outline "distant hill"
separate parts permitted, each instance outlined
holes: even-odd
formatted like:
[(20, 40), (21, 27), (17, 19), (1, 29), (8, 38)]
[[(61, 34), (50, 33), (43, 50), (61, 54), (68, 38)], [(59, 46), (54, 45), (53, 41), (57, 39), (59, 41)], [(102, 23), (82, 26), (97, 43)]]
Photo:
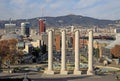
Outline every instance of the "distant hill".
[[(120, 21), (120, 20), (102, 20), (89, 17), (78, 15), (68, 15), (64, 16), (52, 17), (44, 17), (45, 20), (46, 18), (46, 26), (49, 27), (54, 26), (52, 27), (68, 26), (72, 25), (77, 26), (83, 26), (90, 27), (94, 25), (100, 27), (105, 27), (110, 24), (114, 24), (117, 22), (115, 21)], [(25, 20), (27, 19), (23, 19), (13, 20), (12, 23), (16, 23), (18, 28), (19, 26), (20, 28), (20, 23), (23, 22), (27, 21), (31, 23), (31, 27), (34, 28), (36, 27), (37, 28), (39, 24), (38, 23), (38, 19), (40, 19), (40, 17), (36, 17), (38, 18), (33, 18), (29, 19)], [(0, 21), (0, 28), (4, 28), (4, 24), (7, 23), (9, 23), (9, 21)]]

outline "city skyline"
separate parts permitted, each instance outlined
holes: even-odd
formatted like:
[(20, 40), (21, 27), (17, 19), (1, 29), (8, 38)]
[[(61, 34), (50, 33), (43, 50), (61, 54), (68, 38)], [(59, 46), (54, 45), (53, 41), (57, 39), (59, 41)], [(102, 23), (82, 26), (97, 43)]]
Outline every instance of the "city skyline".
[(119, 15), (120, 9), (120, 1), (118, 0), (0, 0), (0, 17), (1, 15), (0, 20), (5, 19), (5, 20), (10, 18), (15, 19), (31, 18), (45, 16), (53, 16), (53, 17), (65, 15), (72, 14), (87, 16), (100, 19), (105, 19), (116, 20), (120, 19), (120, 13)]

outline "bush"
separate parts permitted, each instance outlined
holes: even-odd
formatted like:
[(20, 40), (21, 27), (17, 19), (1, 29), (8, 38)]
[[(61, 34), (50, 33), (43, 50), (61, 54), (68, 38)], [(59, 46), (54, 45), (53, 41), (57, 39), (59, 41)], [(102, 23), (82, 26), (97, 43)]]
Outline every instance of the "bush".
[[(0, 79), (0, 81), (23, 81), (24, 78), (3, 78), (5, 79)], [(28, 81), (31, 81), (31, 79), (28, 79)]]

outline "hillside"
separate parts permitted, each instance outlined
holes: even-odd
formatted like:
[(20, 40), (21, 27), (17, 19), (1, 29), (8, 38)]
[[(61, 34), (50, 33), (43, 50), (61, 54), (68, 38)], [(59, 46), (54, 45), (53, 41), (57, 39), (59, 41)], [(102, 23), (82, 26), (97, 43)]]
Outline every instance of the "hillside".
[[(51, 17), (44, 17), (45, 20), (46, 18), (46, 25), (47, 27), (51, 26), (56, 27), (73, 25), (78, 26), (81, 26), (79, 25), (83, 26), (90, 27), (94, 25), (100, 27), (104, 27), (110, 24), (114, 24), (117, 22), (114, 20), (102, 20), (89, 17), (77, 15), (67, 15), (65, 16)], [(12, 23), (16, 23), (18, 28), (19, 26), (20, 28), (20, 23), (23, 22), (27, 21), (31, 23), (31, 27), (34, 27), (32, 28), (37, 27), (38, 27), (38, 19), (41, 17), (36, 17), (38, 18), (26, 19), (28, 20), (24, 19), (13, 20)], [(7, 23), (9, 23), (9, 21), (0, 21), (0, 28), (4, 28), (4, 24)]]

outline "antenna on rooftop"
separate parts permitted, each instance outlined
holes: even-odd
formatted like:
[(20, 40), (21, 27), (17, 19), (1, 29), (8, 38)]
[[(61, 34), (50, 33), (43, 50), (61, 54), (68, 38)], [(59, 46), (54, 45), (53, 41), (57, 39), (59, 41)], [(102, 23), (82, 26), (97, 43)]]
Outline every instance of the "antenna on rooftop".
[(45, 15), (44, 16), (45, 12), (44, 8), (41, 8), (41, 19), (44, 19)]
[(9, 22), (11, 25), (12, 18), (9, 18)]
[(28, 19), (24, 20), (27, 22), (28, 22)]
[(43, 8), (41, 8), (41, 18), (43, 18)]

